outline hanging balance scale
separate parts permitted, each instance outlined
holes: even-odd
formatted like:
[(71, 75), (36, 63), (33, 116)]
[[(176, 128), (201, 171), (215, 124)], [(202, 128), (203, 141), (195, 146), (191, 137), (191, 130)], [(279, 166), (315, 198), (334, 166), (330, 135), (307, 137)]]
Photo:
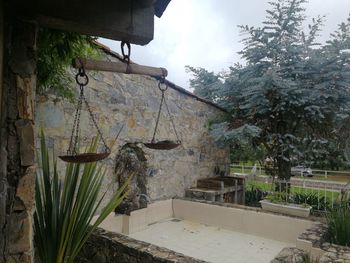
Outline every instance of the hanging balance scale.
[[(160, 104), (156, 121), (155, 129), (154, 130), (152, 139), (150, 143), (144, 143), (144, 145), (148, 148), (158, 150), (170, 150), (176, 148), (181, 145), (181, 141), (180, 140), (173, 120), (165, 98), (165, 92), (168, 88), (168, 85), (166, 81), (164, 76), (162, 76), (159, 81), (158, 86), (158, 87), (162, 94)], [(176, 141), (167, 140), (157, 141), (156, 139), (156, 135), (159, 125), (160, 118), (163, 105), (164, 105), (167, 111), (167, 113), (171, 122), (174, 133), (176, 137)]]
[[(84, 87), (88, 85), (89, 79), (85, 72), (85, 69), (81, 61), (81, 67), (79, 67), (78, 72), (75, 77), (75, 78), (80, 90), (80, 94), (77, 105), (76, 109), (75, 114), (71, 136), (68, 150), (66, 155), (60, 156), (58, 157), (66, 162), (73, 163), (85, 163), (98, 161), (107, 158), (110, 154), (110, 149), (107, 145), (105, 140), (99, 128), (92, 112), (89, 104), (84, 95)], [(84, 103), (91, 119), (103, 144), (103, 151), (98, 153), (79, 153), (78, 149), (78, 143), (80, 127), (80, 120), (82, 107), (83, 103)]]
[[(67, 162), (80, 163), (95, 162), (106, 158), (110, 155), (111, 151), (107, 145), (93, 115), (89, 105), (84, 95), (84, 87), (88, 85), (89, 79), (85, 72), (85, 69), (106, 71), (128, 74), (136, 74), (152, 76), (159, 79), (158, 87), (162, 94), (154, 131), (152, 140), (148, 143), (144, 143), (145, 147), (157, 150), (168, 150), (173, 149), (181, 145), (177, 131), (165, 98), (165, 92), (168, 88), (168, 83), (165, 78), (167, 74), (166, 69), (139, 65), (130, 62), (131, 47), (129, 42), (121, 41), (121, 49), (123, 58), (118, 58), (122, 63), (115, 62), (97, 61), (86, 59), (78, 58), (73, 61), (73, 67), (78, 68), (78, 72), (76, 75), (76, 81), (80, 89), (80, 94), (75, 114), (73, 126), (67, 155), (59, 156), (60, 159)], [(91, 119), (98, 133), (99, 137), (103, 143), (104, 149), (101, 153), (78, 153), (78, 138), (80, 126), (80, 117), (83, 102), (85, 104)], [(172, 125), (172, 127), (176, 137), (176, 141), (166, 140), (158, 141), (155, 139), (158, 128), (162, 109), (164, 104)], [(122, 127), (117, 136), (118, 137), (122, 129)], [(127, 52), (124, 51), (126, 45)]]

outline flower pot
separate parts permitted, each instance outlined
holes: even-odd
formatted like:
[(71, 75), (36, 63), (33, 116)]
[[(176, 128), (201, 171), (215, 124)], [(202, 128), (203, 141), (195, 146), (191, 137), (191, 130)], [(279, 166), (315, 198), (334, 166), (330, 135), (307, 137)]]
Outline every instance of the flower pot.
[(305, 207), (300, 205), (294, 204), (283, 204), (273, 203), (267, 200), (261, 200), (260, 203), (262, 207), (263, 210), (278, 213), (295, 216), (307, 218), (310, 214), (311, 207)]

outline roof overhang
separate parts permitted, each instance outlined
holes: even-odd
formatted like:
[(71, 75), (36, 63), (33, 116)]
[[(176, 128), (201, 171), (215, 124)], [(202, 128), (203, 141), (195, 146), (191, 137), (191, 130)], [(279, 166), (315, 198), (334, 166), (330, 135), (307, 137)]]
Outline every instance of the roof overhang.
[(154, 25), (154, 15), (160, 17), (166, 8), (170, 0), (101, 0), (97, 1), (79, 0), (12, 0), (7, 2), (14, 14), (28, 19), (37, 21), (40, 26), (76, 32), (83, 34), (107, 38), (115, 40), (121, 40), (128, 41), (133, 44), (144, 45), (148, 43), (153, 39)]

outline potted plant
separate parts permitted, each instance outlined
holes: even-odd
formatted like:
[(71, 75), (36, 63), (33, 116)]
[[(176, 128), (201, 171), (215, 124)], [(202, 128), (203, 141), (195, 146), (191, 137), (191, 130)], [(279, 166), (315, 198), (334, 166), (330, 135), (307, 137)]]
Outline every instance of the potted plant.
[(267, 211), (290, 215), (301, 217), (308, 217), (310, 214), (311, 208), (309, 205), (305, 204), (296, 204), (289, 202), (290, 196), (288, 193), (280, 192), (275, 192), (266, 196), (265, 199), (261, 200), (260, 202), (262, 209)]

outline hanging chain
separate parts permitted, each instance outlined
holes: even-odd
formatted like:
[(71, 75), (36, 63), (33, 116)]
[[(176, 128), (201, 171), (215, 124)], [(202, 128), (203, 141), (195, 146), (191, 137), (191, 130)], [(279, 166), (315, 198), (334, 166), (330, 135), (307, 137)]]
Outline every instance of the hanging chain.
[(80, 127), (80, 119), (82, 106), (83, 94), (83, 88), (88, 84), (89, 80), (88, 76), (86, 75), (84, 67), (82, 66), (83, 67), (79, 68), (78, 72), (75, 77), (76, 81), (76, 82), (79, 86), (80, 90), (80, 93), (73, 123), (73, 126), (70, 140), (69, 147), (67, 151), (67, 155), (77, 155), (77, 146)]
[(77, 146), (79, 129), (80, 119), (82, 104), (83, 87), (80, 84), (80, 94), (76, 110), (73, 125), (73, 127), (70, 139), (69, 147), (67, 151), (67, 155), (77, 155), (77, 150), (76, 152)]
[[(158, 88), (161, 90), (162, 94), (161, 100), (157, 117), (156, 122), (155, 129), (153, 134), (152, 143), (155, 143), (155, 138), (159, 123), (160, 117), (161, 112), (163, 104), (166, 106), (167, 112), (168, 114), (177, 139), (177, 143), (181, 143), (181, 141), (179, 138), (174, 121), (171, 114), (165, 99), (165, 92), (168, 88), (168, 86), (166, 83), (165, 76), (161, 77), (158, 84)], [(164, 84), (164, 87), (162, 87), (162, 84)]]
[(95, 119), (90, 107), (90, 106), (85, 97), (83, 93), (82, 97), (90, 116), (97, 131), (99, 136), (101, 139), (103, 143), (105, 148), (105, 152), (111, 153), (110, 152), (110, 148), (108, 147), (106, 142), (102, 135), (102, 134), (99, 127), (98, 126)]
[(177, 139), (177, 143), (181, 143), (181, 139), (180, 141), (176, 128), (175, 124), (169, 109), (167, 104), (165, 99), (164, 102), (164, 103), (166, 107), (168, 114), (169, 117), (173, 127), (173, 129)]
[(150, 142), (155, 143), (155, 138), (158, 127), (159, 122), (160, 118), (161, 111), (165, 96), (164, 97), (164, 92), (166, 91), (162, 90), (160, 91), (162, 91), (162, 95), (160, 105), (158, 112), (158, 113), (156, 121), (155, 129), (153, 134), (152, 141)]
[(68, 150), (67, 151), (67, 155), (76, 155), (78, 154), (77, 149), (78, 140), (80, 127), (80, 119), (83, 101), (84, 101), (85, 104), (90, 116), (97, 131), (103, 143), (105, 148), (105, 152), (106, 152), (110, 153), (110, 149), (107, 145), (97, 124), (92, 112), (89, 104), (86, 99), (84, 95), (84, 86), (88, 85), (89, 79), (87, 75), (86, 75), (84, 67), (82, 66), (78, 71), (75, 78), (77, 83), (78, 84), (80, 89), (80, 93), (78, 102), (75, 114), (71, 136)]

